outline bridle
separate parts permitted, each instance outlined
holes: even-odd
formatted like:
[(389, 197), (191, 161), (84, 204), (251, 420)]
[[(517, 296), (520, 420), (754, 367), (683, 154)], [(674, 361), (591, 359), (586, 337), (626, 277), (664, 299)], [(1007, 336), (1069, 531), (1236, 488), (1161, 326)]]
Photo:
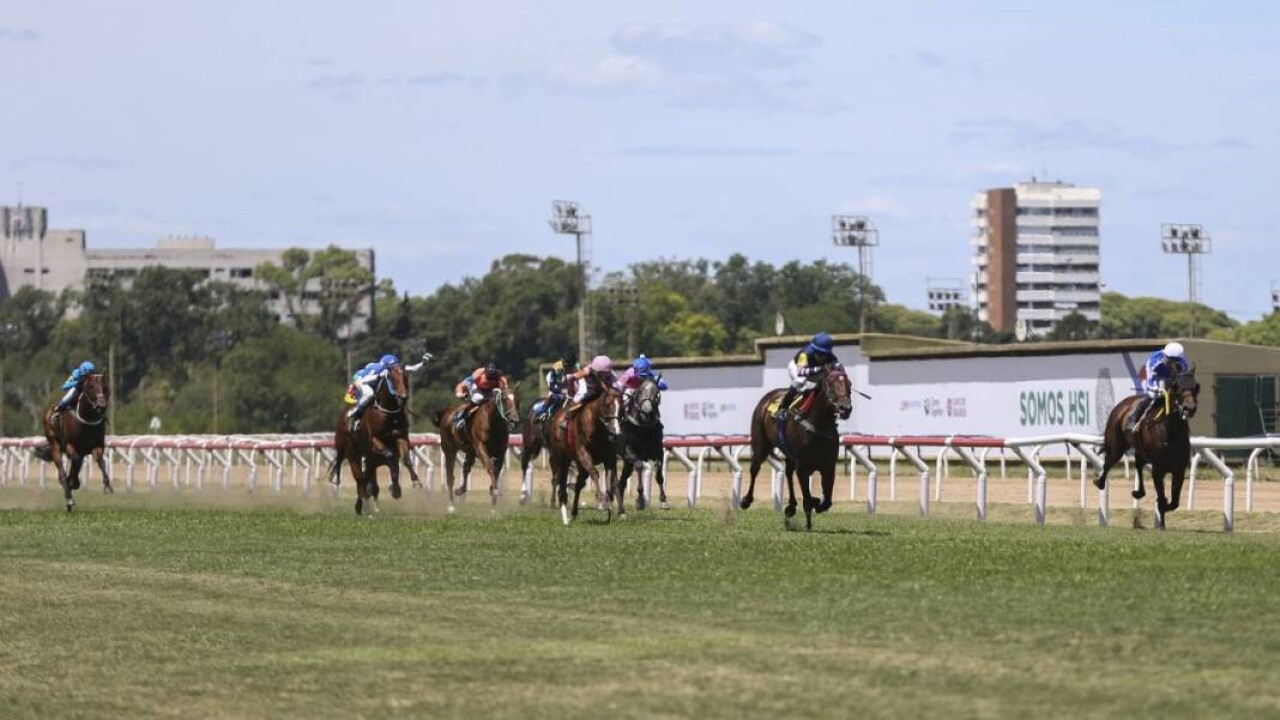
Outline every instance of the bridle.
[(598, 415), (597, 419), (610, 435), (615, 436), (619, 435), (621, 431), (619, 420), (620, 418), (620, 412), (621, 396), (617, 393), (606, 390), (601, 397), (603, 404), (612, 410), (612, 414), (606, 414), (603, 412)]
[(651, 426), (657, 423), (660, 417), (661, 391), (656, 380), (652, 378), (645, 378), (633, 396), (628, 421), (637, 426)]
[(837, 366), (827, 371), (822, 380), (825, 398), (841, 419), (846, 419), (852, 414), (852, 403), (851, 396), (847, 393), (843, 399), (837, 394), (838, 390), (837, 385), (839, 380), (850, 382), (846, 370), (841, 366)]
[[(101, 373), (92, 373), (89, 378), (97, 378), (97, 392), (103, 399), (101, 405), (96, 398), (90, 401), (87, 387), (81, 392), (76, 404), (72, 409), (73, 414), (81, 425), (92, 426), (100, 425), (105, 421), (106, 405), (105, 394), (101, 388), (102, 378)], [(85, 420), (86, 415), (93, 416), (94, 420)], [(88, 402), (88, 408), (82, 407)]]
[(495, 388), (492, 393), (494, 402), (499, 416), (507, 425), (509, 430), (513, 430), (518, 423), (519, 414), (517, 405), (510, 413), (506, 408), (505, 399), (511, 396), (514, 406), (514, 394), (506, 393), (500, 388)]
[[(386, 415), (395, 415), (404, 411), (405, 403), (406, 398), (395, 391), (391, 383), (391, 379), (389, 373), (381, 376), (375, 386), (373, 403), (376, 409)], [(394, 406), (390, 408), (383, 406), (380, 397), (382, 389), (386, 389), (388, 395)]]

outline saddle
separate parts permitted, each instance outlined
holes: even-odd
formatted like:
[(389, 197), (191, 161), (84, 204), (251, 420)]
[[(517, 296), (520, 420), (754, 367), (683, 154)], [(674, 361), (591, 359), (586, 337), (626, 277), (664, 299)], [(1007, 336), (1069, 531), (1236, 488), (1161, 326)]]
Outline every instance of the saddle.
[[(796, 397), (792, 402), (788, 410), (790, 414), (805, 414), (812, 406), (813, 400), (816, 394), (812, 389)], [(771, 401), (767, 407), (767, 411), (769, 415), (776, 415), (781, 408), (781, 404), (782, 396), (778, 396)]]

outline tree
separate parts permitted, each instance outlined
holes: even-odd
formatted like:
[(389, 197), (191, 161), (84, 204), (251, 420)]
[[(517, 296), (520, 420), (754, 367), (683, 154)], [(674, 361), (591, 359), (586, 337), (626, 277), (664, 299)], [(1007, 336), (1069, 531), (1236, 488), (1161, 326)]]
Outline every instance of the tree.
[(1057, 341), (1073, 341), (1089, 339), (1096, 336), (1098, 332), (1098, 325), (1078, 312), (1072, 312), (1062, 318), (1048, 335), (1047, 339)]
[(278, 326), (269, 335), (244, 342), (229, 352), (223, 361), (223, 397), (229, 420), (226, 425), (238, 432), (309, 432), (331, 430), (337, 421), (344, 382), (342, 353), (331, 343), (286, 326)]
[(1250, 322), (1233, 329), (1219, 329), (1212, 334), (1212, 338), (1242, 343), (1276, 347), (1280, 346), (1280, 311), (1275, 311), (1261, 319)]
[(297, 327), (333, 341), (343, 338), (349, 339), (350, 328), (361, 301), (372, 293), (375, 281), (372, 271), (360, 265), (357, 253), (332, 245), (315, 253), (299, 248), (291, 248), (283, 253), (280, 264), (263, 262), (255, 270), (256, 276), (284, 301), (291, 321)]
[[(1102, 319), (1099, 330), (1100, 336), (1106, 338), (1168, 338), (1185, 336), (1189, 326), (1191, 307), (1189, 303), (1150, 297), (1128, 297), (1118, 293), (1110, 292), (1102, 294), (1100, 307)], [(1231, 330), (1239, 325), (1222, 311), (1196, 304), (1196, 319), (1197, 333), (1203, 337), (1220, 330)]]

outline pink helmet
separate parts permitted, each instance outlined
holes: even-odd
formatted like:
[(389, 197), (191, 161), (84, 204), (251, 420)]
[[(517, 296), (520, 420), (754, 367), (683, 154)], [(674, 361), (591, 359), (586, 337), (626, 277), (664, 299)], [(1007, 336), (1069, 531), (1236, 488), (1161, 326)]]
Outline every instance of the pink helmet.
[(612, 372), (613, 368), (612, 360), (607, 355), (598, 355), (591, 361), (590, 366), (593, 371), (601, 373)]

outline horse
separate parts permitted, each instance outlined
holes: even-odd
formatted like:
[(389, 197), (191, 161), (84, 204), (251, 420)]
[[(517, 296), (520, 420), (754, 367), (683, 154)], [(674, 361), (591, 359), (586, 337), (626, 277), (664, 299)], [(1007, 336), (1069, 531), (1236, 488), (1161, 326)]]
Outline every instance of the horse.
[[(91, 455), (102, 473), (104, 494), (114, 494), (104, 456), (106, 415), (109, 402), (109, 386), (103, 373), (93, 373), (85, 377), (82, 389), (74, 406), (60, 411), (54, 406), (44, 415), (43, 428), (47, 443), (34, 449), (34, 454), (42, 460), (52, 462), (57, 469), (59, 482), (63, 490), (67, 511), (71, 513), (75, 504), (71, 492), (82, 487), (79, 475), (85, 455)], [(65, 455), (70, 461), (70, 472), (65, 469), (62, 460)]]
[[(807, 530), (812, 530), (812, 512), (824, 513), (831, 508), (839, 446), (837, 419), (847, 419), (852, 413), (852, 384), (843, 366), (836, 365), (823, 373), (816, 386), (799, 410), (791, 411), (784, 427), (780, 427), (770, 406), (785, 393), (785, 389), (776, 389), (765, 394), (752, 412), (750, 482), (747, 494), (740, 499), (740, 509), (748, 509), (753, 503), (756, 478), (760, 468), (776, 447), (784, 454), (789, 501), (784, 514), (788, 521), (796, 514), (796, 504), (793, 476), (798, 474), (803, 497)], [(810, 493), (809, 478), (815, 471), (820, 475), (823, 498), (820, 502)]]
[[(1140, 394), (1124, 399), (1114, 407), (1108, 418), (1104, 437), (1103, 468), (1093, 482), (1098, 489), (1105, 489), (1108, 474), (1131, 447), (1134, 452), (1137, 475), (1132, 497), (1137, 500), (1146, 496), (1142, 467), (1150, 462), (1157, 495), (1156, 527), (1163, 528), (1165, 513), (1178, 509), (1183, 485), (1191, 454), (1189, 421), (1197, 410), (1200, 385), (1195, 376), (1195, 367), (1190, 367), (1187, 372), (1174, 375), (1172, 387), (1150, 405), (1132, 432), (1126, 432), (1124, 422), (1134, 405), (1141, 399)], [(1166, 495), (1164, 480), (1166, 473), (1172, 476), (1172, 500)]]
[[(596, 397), (583, 403), (575, 415), (562, 428), (562, 421), (569, 412), (569, 408), (561, 408), (550, 421), (551, 425), (547, 446), (563, 523), (567, 526), (578, 514), (580, 494), (588, 475), (596, 488), (599, 506), (612, 516), (611, 502), (614, 476), (616, 472), (617, 451), (622, 432), (620, 420), (621, 404), (621, 393), (612, 387), (604, 387)], [(576, 463), (577, 469), (572, 510), (568, 508), (567, 485), (570, 466)], [(605, 468), (607, 488), (601, 489), (599, 465)]]
[(409, 425), (406, 407), (408, 392), (404, 368), (397, 364), (376, 382), (373, 400), (363, 413), (358, 428), (352, 433), (346, 411), (340, 413), (334, 439), (336, 454), (329, 471), (330, 482), (339, 485), (341, 465), (345, 459), (348, 463), (357, 491), (355, 510), (359, 516), (367, 503), (376, 513), (379, 488), (377, 481), (377, 467), (382, 466), (389, 468), (391, 497), (398, 499), (402, 494), (399, 478), (401, 460), (409, 471), (414, 488), (422, 486), (411, 461), (409, 441)]
[[(646, 378), (635, 392), (625, 413), (622, 425), (622, 471), (618, 481), (617, 499), (619, 517), (625, 517), (625, 493), (628, 479), (638, 464), (653, 463), (658, 486), (660, 507), (667, 510), (671, 507), (665, 492), (663, 429), (660, 412), (661, 394), (658, 382), (653, 378)], [(636, 508), (643, 510), (647, 505), (643, 484), (638, 478)]]
[[(549, 428), (553, 421), (553, 414), (549, 413), (545, 418), (539, 419), (536, 404), (525, 415), (522, 425), (522, 441), (520, 450), (521, 476), (527, 483), (530, 477), (532, 464), (547, 446), (549, 439)], [(551, 480), (551, 508), (557, 507), (555, 476)], [(524, 496), (521, 502), (526, 502), (530, 499)]]
[[(439, 410), (435, 417), (443, 453), (449, 499), (448, 512), (455, 513), (455, 495), (462, 496), (466, 494), (470, 472), (478, 459), (491, 479), (490, 493), (492, 505), (496, 505), (499, 495), (499, 478), (505, 464), (510, 434), (516, 429), (520, 415), (517, 398), (518, 383), (507, 391), (497, 388), (491, 391), (489, 400), (475, 410), (462, 428), (458, 428), (453, 420), (455, 413), (462, 411), (470, 405), (467, 401)], [(458, 490), (454, 491), (454, 475), (458, 452), (463, 452), (462, 482)]]

